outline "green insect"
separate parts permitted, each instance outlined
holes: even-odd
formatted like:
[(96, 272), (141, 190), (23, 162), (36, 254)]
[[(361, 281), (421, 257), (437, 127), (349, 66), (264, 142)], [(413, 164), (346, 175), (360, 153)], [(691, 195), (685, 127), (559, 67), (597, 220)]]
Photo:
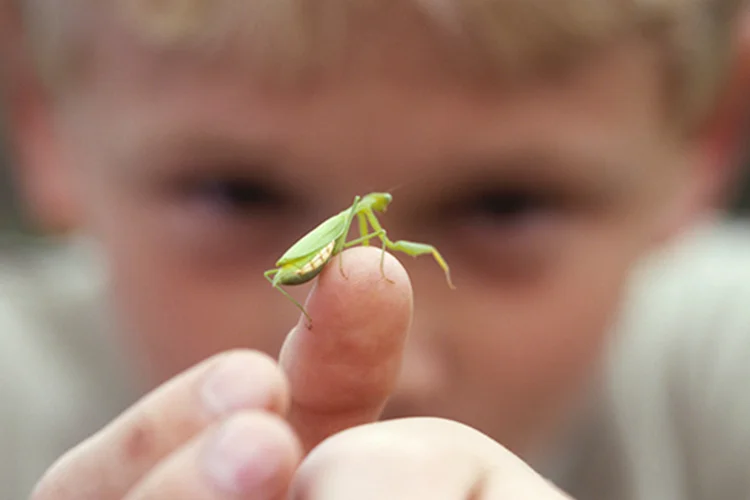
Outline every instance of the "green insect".
[[(372, 238), (379, 238), (382, 243), (382, 251), (380, 268), (383, 278), (392, 283), (385, 275), (384, 268), (385, 249), (402, 252), (415, 257), (427, 254), (431, 254), (444, 271), (450, 289), (455, 288), (451, 280), (449, 267), (436, 248), (430, 245), (402, 240), (394, 242), (389, 239), (376, 216), (375, 211), (385, 213), (393, 198), (390, 193), (371, 193), (364, 196), (356, 196), (351, 207), (346, 209), (324, 221), (294, 244), (276, 263), (277, 268), (266, 271), (264, 275), (269, 282), (300, 309), (307, 319), (310, 327), (312, 319), (303, 306), (283, 289), (282, 285), (297, 285), (305, 283), (315, 278), (333, 257), (347, 248), (360, 244), (367, 246)], [(347, 235), (356, 216), (359, 224), (360, 237), (346, 242)], [(339, 271), (345, 276), (341, 259), (339, 259)], [(368, 224), (374, 231), (369, 232)]]

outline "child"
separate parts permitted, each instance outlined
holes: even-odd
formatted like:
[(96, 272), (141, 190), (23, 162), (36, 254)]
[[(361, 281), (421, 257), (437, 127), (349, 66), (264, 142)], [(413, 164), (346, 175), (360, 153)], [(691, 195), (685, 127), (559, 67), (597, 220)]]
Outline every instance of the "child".
[[(737, 74), (730, 47), (741, 2), (460, 0), (318, 2), (70, 0), (63, 2), (22, 2), (21, 17), (39, 80), (19, 78), (9, 102), (20, 177), (37, 213), (72, 222), (102, 262), (114, 321), (77, 328), (78, 310), (66, 308), (68, 323), (52, 319), (57, 335), (48, 339), (8, 324), (2, 365), (12, 383), (4, 387), (12, 461), (3, 472), (11, 477), (60, 440), (105, 418), (113, 421), (58, 460), (35, 487), (34, 499), (197, 498), (405, 498), (563, 498), (548, 477), (574, 498), (735, 498), (748, 495), (745, 459), (750, 432), (730, 395), (714, 413), (715, 394), (682, 393), (686, 359), (703, 359), (703, 350), (667, 359), (682, 344), (645, 326), (634, 337), (609, 335), (635, 264), (664, 242), (698, 222), (728, 171), (729, 162), (710, 151), (725, 136), (721, 86)], [(447, 288), (442, 271), (428, 255), (408, 262), (409, 273), (389, 254), (381, 275), (379, 246), (350, 249), (323, 271), (306, 302), (314, 327), (261, 276), (297, 238), (362, 194), (394, 187), (394, 202), (383, 220), (390, 236), (435, 244), (450, 265), (457, 290)], [(302, 300), (307, 288), (289, 290)]]

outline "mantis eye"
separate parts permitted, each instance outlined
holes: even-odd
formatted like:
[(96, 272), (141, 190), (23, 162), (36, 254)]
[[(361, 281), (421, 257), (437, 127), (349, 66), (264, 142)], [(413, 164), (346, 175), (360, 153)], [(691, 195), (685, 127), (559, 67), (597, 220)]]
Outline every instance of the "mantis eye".
[(392, 200), (392, 195), (388, 193), (378, 193), (371, 195), (374, 197), (375, 201), (372, 206), (373, 209), (382, 212), (386, 212), (388, 207)]

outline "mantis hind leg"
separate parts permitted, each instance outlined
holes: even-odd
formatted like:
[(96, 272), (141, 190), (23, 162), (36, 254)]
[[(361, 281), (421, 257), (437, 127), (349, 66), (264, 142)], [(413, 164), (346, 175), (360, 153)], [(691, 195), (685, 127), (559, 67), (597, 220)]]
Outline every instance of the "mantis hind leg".
[(307, 320), (307, 327), (310, 328), (312, 327), (312, 319), (302, 304), (301, 304), (295, 299), (278, 284), (274, 282), (273, 278), (271, 276), (276, 274), (280, 271), (277, 269), (272, 269), (264, 273), (264, 277), (271, 283), (271, 285), (281, 293), (289, 300), (303, 313)]
[(444, 271), (448, 285), (452, 289), (456, 289), (451, 279), (449, 267), (443, 257), (434, 246), (420, 243), (402, 240), (394, 242), (386, 239), (385, 244), (388, 248), (395, 251), (399, 251), (413, 257), (429, 254), (431, 254), (436, 261)]
[(443, 257), (434, 246), (420, 243), (402, 240), (394, 242), (387, 237), (387, 232), (383, 229), (373, 211), (367, 209), (363, 214), (367, 219), (371, 226), (375, 229), (383, 243), (384, 250), (381, 260), (381, 270), (382, 272), (385, 248), (401, 252), (414, 257), (427, 254), (431, 254), (443, 270), (446, 276), (446, 279), (450, 288), (455, 289), (451, 279), (449, 267)]

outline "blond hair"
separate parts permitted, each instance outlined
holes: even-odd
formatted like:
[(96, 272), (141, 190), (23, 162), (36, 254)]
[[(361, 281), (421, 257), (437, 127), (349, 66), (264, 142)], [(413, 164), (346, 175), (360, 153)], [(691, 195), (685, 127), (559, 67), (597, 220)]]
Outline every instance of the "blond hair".
[(92, 23), (99, 23), (106, 17), (132, 29), (139, 39), (163, 50), (207, 50), (220, 42), (245, 37), (258, 63), (293, 74), (334, 63), (376, 28), (388, 29), (407, 18), (420, 20), (418, 25), (456, 62), (505, 77), (543, 71), (571, 64), (628, 36), (641, 36), (654, 41), (662, 52), (671, 109), (685, 127), (693, 125), (714, 103), (722, 85), (732, 52), (733, 24), (746, 0), (247, 0), (16, 0), (37, 70), (51, 88), (60, 88), (77, 76), (96, 47), (96, 41), (89, 39)]

